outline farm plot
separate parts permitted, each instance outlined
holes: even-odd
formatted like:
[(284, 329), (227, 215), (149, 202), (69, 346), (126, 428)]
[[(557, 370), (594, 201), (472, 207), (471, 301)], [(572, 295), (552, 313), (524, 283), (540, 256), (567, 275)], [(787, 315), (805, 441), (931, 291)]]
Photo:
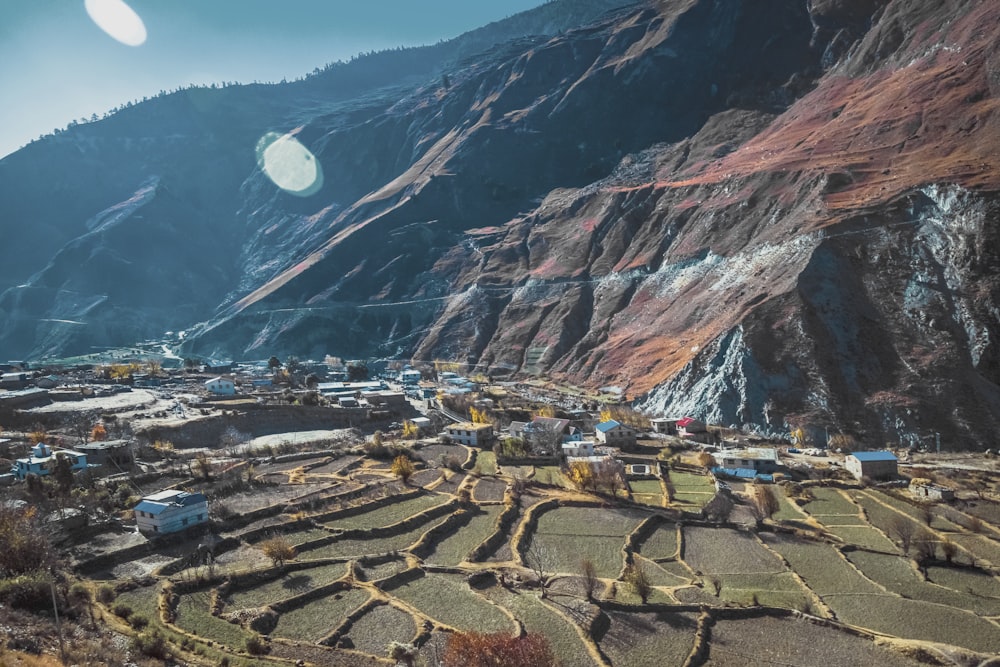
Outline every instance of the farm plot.
[(242, 608), (250, 608), (259, 607), (288, 598), (329, 583), (344, 576), (347, 571), (347, 564), (337, 563), (286, 573), (274, 580), (252, 587), (230, 593), (227, 599), (227, 611)]
[(935, 513), (932, 506), (925, 508), (906, 501), (893, 495), (872, 489), (868, 489), (863, 492), (876, 500), (882, 502), (907, 515), (922, 524), (924, 523), (925, 509), (931, 510), (931, 518), (930, 528), (937, 530), (942, 530), (951, 532), (959, 530), (958, 526), (953, 523), (939, 513)]
[(691, 613), (639, 613), (607, 612), (610, 622), (608, 629), (598, 640), (603, 651), (614, 665), (627, 665), (631, 667), (661, 667), (665, 665), (680, 665), (684, 663), (694, 644), (698, 616)]
[(966, 568), (956, 568), (937, 566), (932, 566), (927, 568), (928, 579), (933, 582), (959, 592), (1000, 599), (1000, 578), (992, 576), (983, 571)]
[(331, 483), (313, 484), (315, 483), (304, 484), (269, 486), (255, 489), (251, 491), (237, 493), (226, 497), (219, 502), (235, 514), (241, 514), (250, 512), (290, 501), (315, 492), (331, 489)]
[(496, 475), (496, 459), (495, 454), (491, 451), (477, 451), (474, 468), (478, 468), (481, 474), (486, 475)]
[(567, 487), (568, 483), (561, 471), (557, 466), (536, 466), (532, 478), (535, 481), (541, 484), (560, 487)]
[[(657, 586), (676, 587), (690, 584), (691, 579), (691, 574), (685, 570), (682, 575), (665, 568), (660, 564), (645, 558), (640, 555), (634, 555), (634, 561), (637, 565), (641, 565), (652, 585)], [(665, 565), (672, 565), (672, 563), (668, 563)]]
[(431, 573), (418, 578), (386, 592), (411, 605), (428, 616), (460, 630), (473, 630), (481, 632), (515, 632), (513, 621), (497, 607), (473, 591), (461, 576)]
[(177, 605), (177, 614), (173, 624), (191, 633), (234, 649), (243, 649), (247, 638), (249, 634), (238, 625), (232, 624), (210, 613), (210, 592), (206, 590), (180, 595)]
[(560, 658), (562, 664), (577, 667), (594, 667), (595, 663), (582, 639), (571, 622), (564, 616), (542, 601), (534, 593), (526, 592), (514, 593), (499, 586), (493, 586), (482, 593), (486, 596), (509, 611), (524, 624), (526, 631), (543, 635), (549, 642), (554, 654)]
[(442, 477), (442, 473), (444, 469), (436, 468), (430, 468), (416, 471), (411, 477), (409, 481), (410, 484), (417, 487), (428, 487)]
[(436, 545), (433, 552), (425, 558), (426, 562), (436, 564), (454, 566), (465, 560), (469, 553), (486, 539), (493, 531), (496, 520), (502, 509), (499, 505), (481, 507), (483, 513), (473, 516), (469, 523), (459, 528), (452, 534), (439, 540)]
[(663, 507), (663, 498), (661, 486), (659, 480), (634, 480), (629, 482), (629, 487), (636, 502), (652, 506), (659, 507)]
[(670, 471), (669, 478), (675, 489), (674, 498), (674, 503), (692, 505), (699, 507), (704, 506), (715, 494), (714, 484), (708, 476), (676, 471)]
[(494, 502), (503, 500), (507, 485), (504, 481), (491, 478), (480, 478), (474, 487), (473, 496), (477, 502)]
[(825, 530), (842, 539), (847, 543), (863, 548), (890, 553), (896, 553), (896, 546), (880, 532), (869, 526), (827, 526)]
[(360, 562), (364, 579), (367, 581), (377, 581), (399, 573), (410, 567), (404, 558), (394, 558), (394, 559), (379, 563), (364, 564), (364, 561)]
[(871, 640), (831, 628), (792, 618), (761, 617), (735, 620), (719, 619), (712, 628), (707, 667), (761, 667), (777, 665), (796, 665), (800, 667), (827, 667), (831, 665), (853, 665), (872, 664), (884, 667), (919, 667), (920, 663), (877, 645)]
[(673, 558), (677, 557), (678, 543), (677, 525), (670, 523), (659, 525), (639, 546), (638, 551), (647, 558), (654, 560)]
[(538, 533), (590, 536), (613, 536), (623, 538), (635, 529), (649, 514), (643, 511), (629, 508), (587, 507), (561, 507), (544, 512), (538, 516)]
[(779, 501), (779, 511), (771, 517), (775, 521), (781, 522), (786, 521), (803, 521), (806, 517), (793, 502), (782, 493), (776, 491), (775, 496)]
[(388, 605), (379, 605), (366, 613), (359, 619), (352, 624), (346, 636), (357, 650), (381, 657), (385, 656), (386, 648), (393, 641), (404, 643), (410, 643), (416, 634), (416, 625), (413, 618), (410, 614)]
[(859, 517), (859, 508), (839, 490), (835, 488), (817, 487), (810, 488), (813, 498), (803, 506), (804, 510), (813, 516), (842, 515)]
[(995, 566), (1000, 566), (1000, 543), (983, 535), (971, 534), (956, 534), (949, 536), (951, 540), (965, 549), (977, 559), (986, 561)]
[(340, 472), (345, 468), (363, 458), (361, 456), (351, 455), (346, 455), (310, 469), (306, 473), (311, 475), (316, 474), (332, 475)]
[(969, 612), (936, 604), (882, 594), (878, 595), (831, 595), (824, 598), (839, 619), (844, 622), (902, 638), (923, 640), (949, 644), (987, 653), (1000, 653), (1000, 632), (996, 625)]
[(463, 465), (469, 456), (469, 450), (460, 445), (431, 444), (423, 447), (415, 451), (416, 457), (430, 465), (435, 466), (442, 466), (446, 467), (453, 462), (458, 465)]
[(764, 574), (721, 574), (712, 576), (720, 585), (720, 599), (746, 606), (758, 604), (791, 609), (800, 609), (810, 601), (810, 596), (791, 572)]
[(967, 610), (986, 616), (1000, 615), (1000, 599), (960, 592), (924, 581), (913, 568), (910, 560), (902, 557), (859, 551), (847, 553), (847, 557), (867, 576), (888, 589), (908, 598), (941, 604)]
[(405, 550), (411, 546), (420, 538), (423, 533), (447, 519), (447, 517), (443, 517), (432, 524), (416, 527), (410, 531), (402, 534), (383, 538), (338, 540), (329, 544), (301, 553), (300, 558), (314, 559), (336, 557), (358, 557)]
[(384, 527), (397, 523), (409, 517), (445, 503), (448, 499), (442, 496), (431, 493), (372, 509), (368, 511), (334, 520), (324, 525), (331, 528), (346, 529)]
[(685, 527), (683, 531), (684, 539), (683, 559), (694, 569), (707, 573), (742, 574), (775, 573), (786, 571), (783, 563), (759, 543), (753, 536), (732, 529), (699, 527)]
[(298, 608), (282, 613), (273, 632), (275, 636), (297, 641), (316, 642), (331, 632), (351, 612), (358, 608), (369, 599), (369, 593), (365, 590), (351, 588), (309, 602)]
[(859, 574), (832, 546), (823, 543), (800, 540), (784, 535), (767, 535), (762, 537), (765, 543), (787, 560), (791, 568), (802, 577), (807, 585), (820, 596), (842, 593), (874, 595), (885, 594), (882, 590)]

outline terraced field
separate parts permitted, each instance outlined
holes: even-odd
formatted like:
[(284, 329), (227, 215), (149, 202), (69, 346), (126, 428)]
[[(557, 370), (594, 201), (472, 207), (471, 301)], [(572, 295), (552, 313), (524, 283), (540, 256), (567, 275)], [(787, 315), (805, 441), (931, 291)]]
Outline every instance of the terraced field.
[[(586, 498), (559, 486), (534, 486), (521, 495), (516, 519), (496, 533), (511, 478), (488, 476), (476, 479), (459, 474), (435, 490), (386, 504), (379, 491), (368, 509), (335, 519), (327, 512), (273, 521), (274, 532), (257, 531), (230, 554), (258, 554), (244, 567), (232, 559), (199, 584), (207, 569), (191, 567), (173, 581), (184, 590), (169, 598), (170, 614), (161, 616), (157, 585), (122, 593), (119, 600), (149, 618), (172, 644), (196, 642), (197, 649), (216, 663), (228, 660), (229, 665), (278, 664), (266, 657), (251, 660), (244, 651), (254, 632), (242, 624), (271, 608), (271, 654), (323, 664), (362, 665), (385, 656), (388, 643), (421, 641), (420, 654), (431, 660), (442, 651), (451, 630), (542, 634), (566, 666), (682, 666), (700, 640), (706, 665), (799, 665), (858, 664), (870, 660), (892, 667), (912, 667), (912, 660), (863, 636), (841, 631), (839, 623), (908, 640), (946, 643), (987, 655), (1000, 651), (1000, 579), (983, 567), (1000, 555), (990, 527), (976, 534), (959, 525), (962, 516), (939, 514), (929, 528), (932, 540), (949, 539), (957, 546), (959, 567), (936, 561), (925, 564), (926, 577), (886, 534), (900, 518), (922, 528), (920, 509), (879, 492), (811, 487), (812, 499), (799, 509), (779, 492), (780, 510), (760, 533), (748, 525), (703, 524), (698, 510), (716, 492), (708, 477), (674, 470), (670, 477), (678, 498), (668, 507), (617, 504), (610, 498)], [(281, 534), (296, 548), (295, 569), (274, 567), (259, 551), (264, 538)], [(621, 577), (628, 558), (643, 570), (653, 588), (647, 606)], [(583, 596), (581, 560), (592, 560), (600, 577), (592, 603)], [(523, 559), (539, 557), (551, 584), (543, 597)], [(632, 481), (633, 497), (659, 497), (659, 481)], [(698, 604), (712, 617), (711, 630), (698, 640), (699, 613), (679, 604)], [(626, 538), (653, 515), (660, 516), (636, 537), (635, 554), (626, 553)], [(826, 628), (790, 616), (790, 609), (829, 619)], [(450, 502), (447, 512), (415, 523), (403, 521)], [(465, 560), (479, 545), (495, 554), (475, 564)], [(459, 498), (459, 484), (468, 479), (473, 494)], [(755, 618), (737, 619), (731, 614), (742, 606)], [(219, 589), (231, 572), (239, 573), (238, 582)], [(523, 532), (528, 516), (535, 516), (534, 531)], [(350, 538), (337, 537), (340, 530), (354, 530)], [(524, 535), (517, 555), (510, 549)], [(340, 648), (318, 647), (319, 640)]]

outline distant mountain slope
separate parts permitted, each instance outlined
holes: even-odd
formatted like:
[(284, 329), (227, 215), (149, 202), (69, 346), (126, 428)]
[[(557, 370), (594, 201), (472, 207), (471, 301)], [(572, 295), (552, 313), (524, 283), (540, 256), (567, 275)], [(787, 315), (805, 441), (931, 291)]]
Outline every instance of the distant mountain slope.
[[(34, 278), (0, 296), (0, 344), (20, 354), (72, 349), (115, 334), (111, 322), (141, 321), (150, 335), (166, 328), (190, 328), (186, 353), (265, 357), (273, 353), (413, 356), (462, 360), (493, 374), (544, 373), (589, 386), (619, 385), (649, 409), (782, 434), (798, 425), (850, 433), (871, 447), (941, 433), (951, 446), (984, 446), (999, 424), (1000, 382), (997, 218), (1000, 150), (998, 119), (1000, 5), (973, 1), (775, 0), (766, 11), (750, 1), (677, 0), (629, 5), (572, 30), (572, 3), (543, 5), (563, 22), (536, 21), (471, 58), (455, 43), (448, 57), (402, 53), (412, 66), (368, 89), (342, 65), (295, 85), (203, 91), (207, 111), (164, 97), (108, 120), (106, 139), (78, 132), (34, 145), (0, 163), (0, 201), (25, 218), (42, 211), (32, 247), (17, 262), (37, 266)], [(309, 198), (283, 194), (252, 164), (251, 140), (273, 129), (291, 131), (322, 163), (324, 186)], [(121, 251), (143, 223), (162, 236), (163, 259)], [(116, 133), (129, 113), (146, 129), (161, 112), (175, 129), (148, 139)], [(69, 216), (60, 221), (45, 179), (74, 194)], [(131, 287), (108, 286), (92, 276), (100, 266), (113, 266)], [(4, 280), (24, 281), (25, 267), (4, 268)], [(184, 244), (166, 240), (174, 227)], [(85, 324), (39, 322), (61, 318)]]

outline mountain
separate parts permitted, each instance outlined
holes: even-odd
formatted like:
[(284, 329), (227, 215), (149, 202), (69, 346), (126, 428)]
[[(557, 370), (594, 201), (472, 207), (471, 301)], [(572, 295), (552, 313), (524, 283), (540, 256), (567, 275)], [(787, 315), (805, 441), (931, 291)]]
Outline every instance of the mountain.
[[(15, 356), (68, 353), (187, 328), (185, 353), (261, 358), (276, 354), (457, 358), (494, 374), (543, 374), (585, 386), (617, 385), (649, 411), (693, 415), (777, 435), (795, 427), (851, 434), (872, 447), (940, 433), (949, 447), (987, 447), (1000, 415), (997, 274), (999, 29), (1000, 5), (972, 0), (775, 0), (765, 12), (752, 1), (578, 2), (563, 0), (434, 47), (375, 54), (290, 84), (185, 91), (131, 107), (104, 121), (73, 128), (0, 160), (0, 209), (10, 262), (0, 268), (0, 348)], [(257, 165), (253, 148), (266, 132), (289, 133), (315, 157), (324, 179), (308, 197), (282, 192)]]

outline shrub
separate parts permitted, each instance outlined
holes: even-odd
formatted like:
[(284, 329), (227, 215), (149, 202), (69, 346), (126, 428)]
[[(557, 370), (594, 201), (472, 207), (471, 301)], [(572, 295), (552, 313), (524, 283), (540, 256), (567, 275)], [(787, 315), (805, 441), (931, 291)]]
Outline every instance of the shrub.
[(149, 625), (149, 619), (145, 616), (140, 614), (132, 613), (128, 618), (128, 623), (133, 629), (141, 631)]
[(115, 600), (116, 594), (114, 587), (108, 584), (102, 584), (97, 590), (96, 596), (98, 601), (104, 604), (107, 604)]
[(0, 580), (0, 603), (28, 611), (41, 611), (46, 609), (51, 610), (52, 603), (50, 578), (44, 571), (37, 571), (6, 579)]
[(246, 650), (252, 655), (264, 655), (267, 651), (267, 646), (261, 635), (255, 632), (254, 634), (246, 638)]
[(391, 468), (392, 473), (400, 479), (405, 485), (416, 470), (412, 461), (406, 456), (401, 455), (396, 457), (393, 461)]
[(267, 557), (270, 558), (275, 566), (281, 566), (287, 560), (295, 557), (295, 551), (293, 546), (284, 536), (275, 536), (264, 541), (260, 544), (260, 548)]
[(531, 633), (518, 637), (503, 633), (486, 634), (474, 632), (452, 634), (448, 640), (443, 661), (444, 667), (550, 667), (557, 664), (556, 658), (544, 636)]
[(115, 615), (123, 619), (127, 620), (132, 615), (133, 611), (131, 607), (125, 603), (119, 602), (114, 605), (111, 610)]
[(163, 635), (156, 630), (142, 632), (134, 638), (133, 643), (136, 650), (149, 657), (160, 659), (164, 659), (168, 657), (167, 644)]

